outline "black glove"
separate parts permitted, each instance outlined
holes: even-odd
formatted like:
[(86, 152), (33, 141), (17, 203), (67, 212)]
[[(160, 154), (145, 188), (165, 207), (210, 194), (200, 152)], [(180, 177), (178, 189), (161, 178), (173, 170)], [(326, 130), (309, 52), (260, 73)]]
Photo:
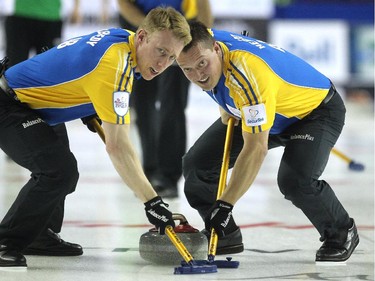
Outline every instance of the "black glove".
[(102, 122), (100, 118), (99, 118), (97, 114), (95, 114), (81, 118), (82, 121), (84, 125), (86, 125), (88, 129), (92, 132), (96, 133), (96, 129), (94, 127), (89, 121), (92, 119), (96, 119), (99, 123), (101, 126)]
[(150, 223), (156, 226), (156, 227), (159, 231), (160, 234), (165, 234), (165, 227), (169, 225), (173, 227), (175, 227), (175, 223), (172, 217), (172, 213), (166, 208), (170, 206), (169, 205), (163, 202), (162, 198), (158, 196), (144, 203), (145, 207), (146, 215)]
[(209, 231), (214, 228), (219, 238), (223, 237), (228, 234), (233, 232), (237, 228), (232, 217), (232, 213), (233, 205), (224, 201), (217, 200), (214, 204), (209, 210), (205, 218), (205, 228)]

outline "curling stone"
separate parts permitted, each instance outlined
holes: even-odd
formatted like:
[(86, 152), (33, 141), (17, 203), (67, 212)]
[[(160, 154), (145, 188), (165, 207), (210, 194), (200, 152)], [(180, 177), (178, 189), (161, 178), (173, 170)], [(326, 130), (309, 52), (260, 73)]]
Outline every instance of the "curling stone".
[[(147, 232), (141, 235), (139, 243), (139, 248), (140, 256), (145, 260), (157, 264), (174, 265), (179, 264), (183, 258), (170, 240), (167, 235), (160, 235), (156, 229), (152, 228)], [(207, 237), (198, 230), (191, 226), (182, 214), (173, 214), (173, 219), (180, 222), (175, 226), (174, 230), (184, 245), (193, 257), (195, 259), (207, 259), (207, 254), (208, 242)]]

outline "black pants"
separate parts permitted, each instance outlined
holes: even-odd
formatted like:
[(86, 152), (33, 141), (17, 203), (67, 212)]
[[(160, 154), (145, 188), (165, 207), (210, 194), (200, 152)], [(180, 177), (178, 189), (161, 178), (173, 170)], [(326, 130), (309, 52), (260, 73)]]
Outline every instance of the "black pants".
[(42, 20), (19, 16), (7, 16), (4, 23), (6, 39), (6, 55), (10, 58), (9, 64), (11, 66), (28, 59), (30, 51), (34, 49), (36, 53), (40, 53), (43, 47), (51, 48), (57, 44), (58, 44), (61, 39), (62, 27), (62, 20), (52, 21)]
[[(350, 222), (349, 216), (339, 201), (328, 183), (319, 179), (327, 163), (331, 149), (335, 144), (343, 128), (345, 116), (345, 107), (339, 94), (335, 94), (328, 103), (317, 108), (309, 115), (291, 126), (280, 135), (269, 135), (269, 149), (281, 146), (285, 147), (279, 168), (277, 180), (279, 188), (286, 199), (291, 201), (296, 207), (300, 208), (319, 232), (322, 238), (335, 235), (341, 229), (348, 229)], [(185, 179), (185, 194), (190, 205), (195, 208), (203, 218), (216, 198), (226, 132), (226, 127), (219, 119), (208, 128), (183, 158), (183, 172)], [(230, 169), (234, 164), (243, 146), (241, 126), (237, 126), (234, 130), (233, 142), (230, 157)]]
[(0, 224), (0, 243), (21, 250), (31, 243), (40, 234), (49, 226), (54, 232), (60, 232), (63, 219), (65, 196), (74, 191), (79, 178), (75, 156), (70, 152), (65, 124), (52, 127), (42, 121), (36, 113), (20, 103), (13, 100), (0, 91), (0, 148), (17, 163), (31, 172), (30, 180), (23, 186), (16, 199)]

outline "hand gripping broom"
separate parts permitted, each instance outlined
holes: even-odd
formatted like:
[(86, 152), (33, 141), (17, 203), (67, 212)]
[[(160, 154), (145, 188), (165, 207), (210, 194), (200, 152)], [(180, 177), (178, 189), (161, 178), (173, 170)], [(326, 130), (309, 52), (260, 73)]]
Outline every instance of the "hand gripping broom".
[[(235, 120), (232, 116), (228, 121), (224, 149), (222, 164), (221, 169), (217, 194), (217, 199), (219, 199), (224, 191), (226, 185), (227, 179), (227, 175), (229, 166), (230, 150), (231, 150), (233, 134)], [(231, 260), (233, 259), (229, 257), (225, 260), (215, 260), (217, 246), (218, 242), (218, 238), (217, 234), (212, 227), (211, 232), (208, 253), (208, 260), (200, 261), (196, 261), (200, 264), (213, 264), (220, 268), (238, 268), (240, 262)]]
[[(195, 261), (190, 253), (178, 237), (174, 230), (172, 226), (167, 226), (165, 230), (166, 235), (168, 236), (172, 243), (176, 248), (185, 261), (180, 267), (175, 267), (174, 274), (196, 274), (209, 273), (213, 273), (217, 272), (217, 266), (214, 264), (205, 264), (200, 261)], [(96, 131), (105, 144), (105, 135), (103, 129), (96, 118), (94, 118), (88, 121)]]

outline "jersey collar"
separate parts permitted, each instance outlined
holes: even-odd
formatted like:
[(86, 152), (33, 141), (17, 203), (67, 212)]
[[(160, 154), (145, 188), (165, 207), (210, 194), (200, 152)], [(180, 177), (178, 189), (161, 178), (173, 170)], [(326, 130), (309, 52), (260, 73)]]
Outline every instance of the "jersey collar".
[(130, 51), (132, 53), (130, 53), (132, 64), (133, 71), (135, 69), (137, 65), (136, 54), (136, 50), (134, 42), (135, 38), (135, 33), (131, 33), (131, 34), (128, 39)]
[(217, 41), (217, 42), (221, 48), (222, 54), (222, 71), (223, 73), (227, 73), (228, 70), (230, 65), (230, 52), (228, 48), (223, 42)]

